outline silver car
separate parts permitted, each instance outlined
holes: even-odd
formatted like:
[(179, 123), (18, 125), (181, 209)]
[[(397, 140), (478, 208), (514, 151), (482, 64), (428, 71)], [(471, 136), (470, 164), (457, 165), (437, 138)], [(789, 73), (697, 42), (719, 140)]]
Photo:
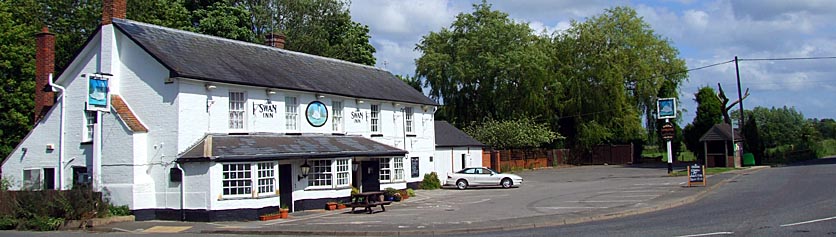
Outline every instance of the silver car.
[(513, 174), (503, 174), (495, 171), (489, 168), (481, 167), (474, 167), (472, 168), (466, 168), (457, 172), (448, 174), (446, 179), (445, 186), (454, 186), (461, 190), (465, 189), (469, 186), (500, 186), (504, 188), (518, 187), (522, 184), (523, 180), (521, 177)]

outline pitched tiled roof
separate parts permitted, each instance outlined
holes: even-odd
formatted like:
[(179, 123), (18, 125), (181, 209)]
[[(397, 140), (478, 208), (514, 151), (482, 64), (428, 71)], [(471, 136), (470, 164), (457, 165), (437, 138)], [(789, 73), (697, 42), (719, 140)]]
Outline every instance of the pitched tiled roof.
[(361, 98), (403, 102), (419, 104), (436, 105), (434, 101), (414, 89), (387, 71), (364, 65), (255, 44), (205, 35), (121, 19), (114, 19), (113, 22), (116, 27), (171, 71), (171, 77), (182, 77), (208, 81), (293, 90)]
[(251, 161), (266, 160), (312, 158), (346, 157), (359, 156), (402, 156), (406, 154), (405, 150), (379, 143), (361, 136), (348, 136), (313, 134), (295, 135), (289, 135), (269, 133), (261, 134), (236, 135), (222, 134), (210, 134), (180, 155), (177, 159), (184, 161), (209, 159), (216, 161)]
[(119, 95), (111, 95), (111, 105), (123, 122), (129, 127), (131, 131), (136, 132), (148, 132), (147, 127), (143, 125), (131, 110), (129, 106), (125, 102)]
[[(716, 124), (705, 133), (699, 140), (700, 142), (707, 141), (731, 141), (732, 139), (731, 129), (730, 125), (725, 123)], [(740, 141), (745, 140), (736, 128), (734, 134), (734, 141)]]
[(457, 128), (445, 121), (435, 121), (435, 129), (436, 147), (453, 147), (474, 146), (478, 146), (482, 147), (486, 145), (476, 140)]

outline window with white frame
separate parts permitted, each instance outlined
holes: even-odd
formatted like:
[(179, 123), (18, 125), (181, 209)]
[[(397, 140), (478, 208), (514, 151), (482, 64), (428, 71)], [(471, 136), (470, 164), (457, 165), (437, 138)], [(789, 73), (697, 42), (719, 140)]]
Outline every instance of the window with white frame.
[(285, 108), (286, 116), (285, 114), (286, 125), (286, 129), (289, 130), (294, 131), (298, 130), (298, 105), (297, 98), (289, 96), (285, 98)]
[(411, 107), (406, 107), (404, 108), (405, 124), (405, 132), (408, 133), (413, 133), (413, 108)]
[(390, 161), (391, 163), (391, 158), (379, 158), (379, 180), (382, 181), (391, 181), (392, 175), (391, 166)]
[(370, 118), (371, 116), (371, 122), (370, 124), (372, 133), (379, 133), (380, 131), (380, 117), (379, 119), (380, 113), (380, 105), (378, 104), (372, 104), (371, 107), (371, 113)]
[(229, 129), (244, 129), (245, 119), (245, 108), (246, 98), (244, 92), (229, 92)]
[(227, 196), (250, 195), (252, 192), (252, 181), (251, 164), (247, 163), (242, 163), (238, 164), (223, 164), (222, 181), (223, 195)]
[(341, 132), (343, 129), (343, 124), (342, 120), (343, 114), (342, 115), (343, 111), (342, 101), (332, 101), (332, 128), (334, 132)]
[(23, 172), (23, 190), (40, 190), (41, 188), (41, 169), (24, 169)]
[(339, 186), (345, 186), (349, 185), (349, 177), (350, 175), (349, 170), (350, 164), (349, 159), (337, 159), (336, 162), (336, 185)]
[(403, 159), (399, 157), (397, 157), (392, 159), (394, 164), (393, 166), (393, 170), (394, 174), (393, 180), (404, 180), (404, 178)]
[(258, 194), (260, 195), (265, 194), (263, 195), (271, 194), (275, 192), (275, 170), (273, 162), (263, 162), (257, 164)]
[(328, 159), (329, 160), (309, 160), (311, 168), (308, 175), (308, 187), (332, 187), (332, 173), (331, 166), (332, 160)]
[(96, 115), (97, 111), (84, 111), (85, 120), (84, 121), (84, 129), (83, 138), (82, 142), (90, 142), (93, 140), (94, 126), (96, 122)]

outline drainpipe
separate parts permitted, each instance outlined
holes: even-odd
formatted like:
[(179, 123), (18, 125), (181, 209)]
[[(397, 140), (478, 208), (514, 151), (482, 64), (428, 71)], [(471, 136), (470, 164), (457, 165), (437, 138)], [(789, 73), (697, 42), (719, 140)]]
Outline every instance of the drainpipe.
[(61, 102), (59, 126), (59, 140), (58, 175), (58, 180), (59, 190), (64, 190), (64, 177), (63, 179), (64, 168), (63, 163), (65, 150), (64, 147), (64, 138), (65, 116), (66, 98), (65, 87), (54, 83), (53, 80), (53, 74), (50, 72), (48, 84), (55, 90), (60, 90), (61, 96)]
[(180, 170), (181, 179), (180, 190), (180, 205), (181, 221), (185, 221), (186, 217), (184, 209), (185, 201), (184, 189), (185, 185), (185, 174), (184, 170), (180, 165), (180, 163), (175, 162), (175, 167)]

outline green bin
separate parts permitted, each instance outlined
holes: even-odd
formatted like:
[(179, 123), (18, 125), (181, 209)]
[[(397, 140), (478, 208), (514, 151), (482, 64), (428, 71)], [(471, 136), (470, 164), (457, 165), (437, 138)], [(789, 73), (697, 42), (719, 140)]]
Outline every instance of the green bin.
[(746, 166), (753, 166), (755, 165), (755, 161), (754, 156), (752, 153), (746, 153), (744, 154), (743, 155), (743, 165)]

